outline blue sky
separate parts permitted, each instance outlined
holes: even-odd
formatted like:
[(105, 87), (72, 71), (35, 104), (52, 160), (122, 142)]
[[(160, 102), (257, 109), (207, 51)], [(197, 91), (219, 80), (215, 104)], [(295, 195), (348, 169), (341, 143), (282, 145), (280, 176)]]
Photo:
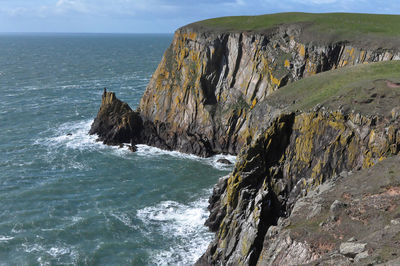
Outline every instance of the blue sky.
[(281, 0), (277, 1), (267, 0), (141, 0), (0, 0), (0, 32), (100, 32), (123, 33), (153, 33), (172, 32), (177, 28), (191, 22), (214, 17), (236, 15), (254, 15), (281, 12), (297, 11), (308, 12), (348, 12), (394, 14), (400, 14), (400, 5), (399, 0), (293, 0)]

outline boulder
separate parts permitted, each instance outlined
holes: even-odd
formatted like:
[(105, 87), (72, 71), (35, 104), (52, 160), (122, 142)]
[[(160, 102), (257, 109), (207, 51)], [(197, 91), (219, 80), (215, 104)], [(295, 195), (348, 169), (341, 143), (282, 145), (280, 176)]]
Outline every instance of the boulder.
[(232, 162), (227, 159), (223, 158), (222, 159), (218, 159), (217, 162), (222, 164), (231, 165), (232, 165)]
[(346, 242), (345, 242), (340, 245), (340, 253), (346, 256), (355, 258), (354, 257), (358, 254), (364, 252), (367, 244), (365, 243)]

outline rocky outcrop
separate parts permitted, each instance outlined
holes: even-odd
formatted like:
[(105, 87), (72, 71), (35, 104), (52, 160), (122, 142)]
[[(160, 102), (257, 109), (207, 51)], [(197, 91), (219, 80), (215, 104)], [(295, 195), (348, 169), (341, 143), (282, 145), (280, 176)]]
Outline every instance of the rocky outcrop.
[[(343, 232), (342, 222), (352, 220), (370, 223), (363, 218), (364, 199), (371, 203), (398, 199), (384, 197), (384, 191), (370, 190), (372, 197), (364, 198), (361, 192), (349, 198), (344, 194), (333, 194), (328, 203), (321, 199), (335, 189), (336, 181), (347, 176), (349, 172), (370, 168), (400, 152), (399, 83), (388, 79), (387, 65), (377, 65), (374, 71), (381, 71), (381, 76), (373, 74), (371, 69), (362, 70), (368, 82), (359, 81), (349, 90), (351, 77), (346, 76), (337, 87), (330, 87), (326, 93), (314, 88), (304, 97), (287, 89), (295, 89), (289, 84), (317, 73), (359, 64), (400, 59), (400, 50), (395, 47), (378, 47), (367, 42), (353, 42), (335, 39), (333, 35), (323, 40), (310, 40), (310, 31), (305, 34), (303, 23), (276, 25), (262, 31), (213, 31), (190, 25), (177, 30), (172, 43), (165, 53), (144, 94), (137, 111), (133, 111), (111, 93), (105, 93), (98, 116), (92, 126), (91, 133), (96, 133), (107, 145), (126, 142), (139, 143), (205, 156), (217, 153), (239, 154), (238, 161), (233, 172), (227, 177), (221, 178), (214, 188), (209, 207), (210, 215), (206, 224), (216, 235), (205, 254), (198, 260), (197, 265), (282, 265), (316, 263), (331, 264), (347, 264), (355, 260), (360, 261), (370, 257), (376, 247), (368, 242), (367, 233), (356, 236), (361, 241), (345, 239), (346, 234), (339, 235), (334, 231)], [(390, 204), (380, 203), (376, 206), (389, 206), (391, 219), (396, 223), (396, 214)], [(336, 82), (331, 78), (341, 75), (337, 72), (332, 72), (337, 74), (318, 82)], [(303, 225), (312, 228), (302, 236)], [(330, 235), (327, 241), (321, 237), (325, 234)], [(387, 182), (397, 191), (396, 183), (391, 183)], [(360, 213), (350, 208), (357, 205)], [(313, 236), (311, 229), (319, 232)], [(317, 98), (312, 92), (319, 92)]]
[(89, 134), (97, 134), (99, 140), (104, 142), (105, 144), (114, 145), (118, 145), (122, 143), (140, 143), (142, 138), (143, 122), (140, 114), (134, 111), (125, 103), (116, 98), (115, 94), (112, 92), (107, 92), (105, 88), (102, 98), (102, 102), (97, 116), (92, 124)]
[[(373, 47), (352, 44), (345, 41), (337, 40), (333, 42), (318, 42), (306, 41), (302, 33), (302, 25), (293, 24), (277, 26), (262, 32), (219, 32), (203, 30), (190, 26), (184, 27), (176, 31), (172, 44), (165, 53), (144, 94), (140, 104), (140, 112), (144, 120), (152, 121), (157, 129), (166, 133), (168, 145), (173, 149), (194, 154), (225, 153), (237, 154), (241, 149), (257, 132), (259, 121), (248, 123), (255, 107), (273, 92), (286, 84), (317, 73), (347, 66), (372, 62), (400, 59), (400, 51), (393, 49), (384, 49)], [(196, 143), (212, 152), (204, 152), (195, 145)], [(264, 116), (277, 110), (269, 110)], [(198, 149), (191, 149), (192, 145)]]
[[(309, 193), (306, 197), (300, 198), (295, 204), (291, 215), (287, 218), (281, 218), (276, 226), (270, 226), (264, 238), (263, 247), (256, 265), (349, 265), (355, 263), (359, 265), (372, 265), (386, 262), (384, 265), (398, 265), (400, 238), (399, 233), (400, 227), (399, 216), (400, 196), (399, 177), (400, 156), (395, 156), (378, 163), (373, 168), (353, 173), (343, 172)], [(332, 217), (332, 205), (339, 200), (342, 204), (340, 209), (336, 211), (335, 218)]]
[[(217, 189), (211, 199), (211, 214), (208, 223), (210, 229), (216, 231), (216, 238), (210, 245), (206, 253), (198, 264), (247, 265), (255, 265), (260, 258), (268, 228), (277, 224), (279, 218), (288, 216), (291, 212), (295, 202), (317, 186), (343, 172), (371, 167), (380, 161), (399, 152), (400, 144), (400, 121), (394, 121), (389, 118), (379, 117), (367, 117), (357, 114), (344, 115), (337, 112), (309, 112), (311, 113), (282, 114), (272, 122), (268, 129), (253, 142), (250, 147), (242, 152), (233, 172), (226, 181), (226, 186), (225, 190)], [(294, 247), (299, 253), (308, 252), (309, 247), (286, 239), (286, 245), (301, 245)], [(303, 263), (315, 259), (315, 255), (305, 256)], [(292, 260), (292, 264), (296, 264), (296, 260)], [(288, 264), (283, 259), (282, 264)]]
[[(145, 132), (139, 142), (157, 147), (205, 156), (220, 153), (238, 154), (242, 147), (247, 144), (280, 113), (282, 108), (265, 105), (264, 101), (273, 92), (286, 84), (317, 73), (347, 66), (372, 62), (400, 59), (400, 52), (394, 48), (383, 49), (366, 45), (354, 44), (339, 40), (328, 42), (313, 42), (303, 36), (303, 26), (299, 24), (287, 24), (276, 26), (262, 32), (222, 32), (199, 29), (190, 25), (176, 31), (172, 44), (166, 51), (142, 98), (137, 112), (142, 120)], [(100, 132), (100, 140), (104, 138), (103, 133), (111, 131), (92, 129), (91, 133)], [(108, 143), (118, 142), (118, 136), (103, 139)], [(120, 139), (126, 141), (125, 137)]]

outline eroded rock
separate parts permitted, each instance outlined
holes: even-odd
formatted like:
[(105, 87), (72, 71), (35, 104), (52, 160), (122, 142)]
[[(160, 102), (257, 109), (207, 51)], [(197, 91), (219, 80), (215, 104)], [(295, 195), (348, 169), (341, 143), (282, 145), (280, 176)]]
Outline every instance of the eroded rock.
[(353, 259), (356, 255), (365, 251), (367, 244), (365, 243), (346, 242), (345, 242), (340, 245), (340, 253), (346, 256), (353, 257)]
[(132, 110), (129, 105), (119, 100), (115, 95), (115, 93), (104, 90), (102, 97), (102, 102), (97, 116), (91, 126), (89, 134), (97, 134), (99, 140), (108, 145), (119, 145), (123, 143), (142, 143), (143, 121), (139, 113)]

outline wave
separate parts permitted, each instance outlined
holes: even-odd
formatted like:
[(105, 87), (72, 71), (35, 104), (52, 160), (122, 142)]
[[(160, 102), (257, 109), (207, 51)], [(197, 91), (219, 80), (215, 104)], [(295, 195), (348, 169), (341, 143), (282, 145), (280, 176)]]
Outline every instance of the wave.
[[(138, 150), (133, 155), (126, 145), (122, 148), (115, 146), (111, 146), (105, 145), (101, 142), (96, 141), (97, 136), (88, 134), (93, 120), (90, 119), (80, 121), (70, 122), (62, 124), (58, 127), (49, 130), (51, 132), (43, 132), (51, 137), (40, 138), (34, 141), (34, 144), (46, 146), (48, 149), (50, 154), (48, 156), (54, 156), (53, 151), (57, 149), (63, 148), (67, 150), (90, 151), (111, 152), (111, 154), (125, 159), (133, 159), (129, 155), (152, 158), (160, 156), (170, 156), (181, 159), (186, 159), (201, 162), (199, 163), (207, 164), (221, 171), (231, 171), (233, 165), (236, 161), (236, 157), (231, 155), (224, 155), (220, 154), (208, 158), (204, 158), (197, 156), (176, 151), (169, 151), (141, 144), (137, 146)], [(79, 161), (71, 161), (68, 166), (70, 168), (81, 170), (87, 169), (87, 165)], [(228, 160), (233, 163), (230, 165), (219, 163), (218, 160), (223, 158)]]
[(101, 143), (96, 142), (96, 136), (88, 134), (92, 121), (93, 120), (82, 120), (84, 121), (72, 122), (68, 122), (61, 125), (57, 129), (52, 129), (53, 133), (51, 137), (37, 139), (34, 143), (35, 144), (43, 145), (51, 147), (57, 147), (64, 146), (71, 149), (75, 149), (82, 150), (95, 147), (93, 146), (102, 147)]
[(14, 237), (8, 236), (6, 236), (0, 235), (0, 242), (4, 241), (8, 241), (14, 239)]
[(35, 243), (35, 244), (22, 243), (22, 246), (25, 252), (28, 253), (35, 254), (39, 255), (37, 261), (42, 265), (49, 265), (54, 259), (58, 260), (64, 257), (64, 259), (73, 263), (76, 263), (79, 256), (78, 252), (75, 248), (62, 244), (57, 245), (53, 246), (47, 246)]
[[(195, 155), (182, 153), (177, 151), (171, 151), (163, 150), (158, 148), (140, 144), (141, 145), (137, 145), (137, 149), (138, 148), (136, 153), (138, 156), (149, 157), (165, 156), (166, 155), (174, 157), (183, 159), (187, 159), (196, 161), (210, 165), (219, 170), (232, 170), (233, 166), (236, 161), (236, 156), (230, 155), (226, 155), (220, 154), (207, 158), (200, 157)], [(226, 159), (230, 161), (233, 165), (229, 165), (218, 162), (219, 159)]]
[(171, 238), (167, 241), (173, 243), (169, 248), (162, 250), (156, 250), (151, 254), (152, 264), (159, 265), (189, 265), (194, 263), (206, 250), (209, 243), (212, 239), (213, 234), (208, 231), (204, 224), (205, 221), (208, 216), (207, 205), (207, 198), (202, 198), (188, 204), (184, 204), (173, 201), (164, 201), (154, 206), (144, 208), (137, 211), (137, 217), (147, 226), (156, 227), (165, 238)]

